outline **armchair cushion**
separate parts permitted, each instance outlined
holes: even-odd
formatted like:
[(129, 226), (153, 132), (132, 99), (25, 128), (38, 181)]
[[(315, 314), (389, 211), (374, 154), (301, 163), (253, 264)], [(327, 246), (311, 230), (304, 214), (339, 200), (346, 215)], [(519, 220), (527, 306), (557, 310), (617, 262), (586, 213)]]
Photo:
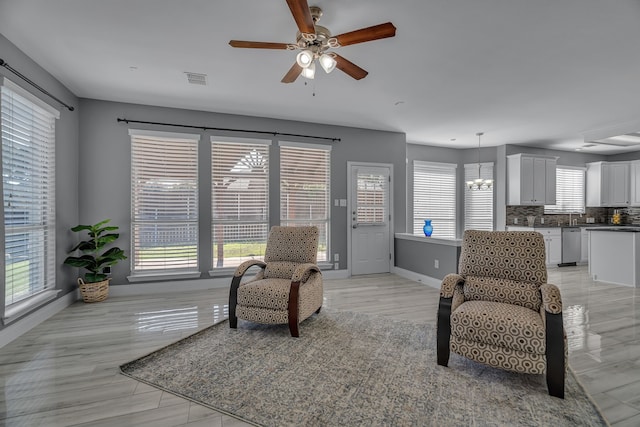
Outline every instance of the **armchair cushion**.
[(451, 334), (457, 338), (474, 342), (481, 342), (500, 347), (541, 355), (545, 355), (545, 328), (541, 317), (538, 312), (516, 305), (485, 301), (467, 301), (459, 306), (451, 315)]
[(237, 304), (246, 307), (260, 307), (272, 310), (281, 310), (286, 312), (288, 305), (291, 279), (268, 278), (257, 281), (252, 281), (242, 285), (237, 297)]
[(537, 311), (539, 310), (542, 303), (539, 284), (498, 278), (471, 276), (466, 276), (463, 288), (464, 297), (466, 301), (489, 301), (513, 304)]

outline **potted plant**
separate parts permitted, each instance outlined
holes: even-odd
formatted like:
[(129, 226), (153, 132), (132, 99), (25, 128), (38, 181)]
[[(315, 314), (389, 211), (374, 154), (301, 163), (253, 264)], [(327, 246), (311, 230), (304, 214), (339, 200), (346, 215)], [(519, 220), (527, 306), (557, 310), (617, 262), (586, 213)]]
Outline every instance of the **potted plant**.
[(83, 253), (80, 257), (70, 256), (63, 260), (65, 264), (75, 267), (83, 268), (88, 271), (83, 278), (78, 278), (78, 285), (84, 302), (97, 302), (105, 300), (108, 296), (109, 280), (103, 271), (104, 267), (112, 266), (127, 258), (123, 250), (117, 247), (112, 247), (104, 252), (104, 248), (118, 239), (120, 233), (113, 233), (118, 230), (118, 226), (107, 226), (111, 219), (106, 219), (94, 225), (81, 225), (71, 228), (72, 231), (77, 232), (88, 231), (89, 240), (79, 242), (69, 253), (73, 253), (78, 250)]

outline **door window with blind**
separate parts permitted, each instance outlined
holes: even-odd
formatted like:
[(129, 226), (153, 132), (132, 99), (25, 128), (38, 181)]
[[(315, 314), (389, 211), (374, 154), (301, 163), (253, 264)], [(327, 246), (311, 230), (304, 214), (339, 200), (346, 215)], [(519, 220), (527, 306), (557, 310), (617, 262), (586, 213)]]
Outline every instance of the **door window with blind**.
[(0, 99), (2, 147), (2, 182), (4, 239), (4, 283), (5, 319), (18, 303), (30, 305), (31, 299), (55, 289), (55, 122), (60, 113), (8, 80), (3, 78)]
[(585, 168), (562, 166), (556, 166), (556, 205), (544, 205), (544, 214), (585, 213)]
[[(493, 186), (488, 189), (474, 190), (465, 187), (464, 194), (465, 207), (464, 218), (464, 224), (465, 230), (473, 229), (478, 230), (493, 231), (494, 225), (493, 217), (494, 207), (494, 193)], [(493, 174), (493, 163), (480, 163), (480, 169), (477, 162), (472, 164), (465, 164), (465, 182), (471, 181), (478, 178), (485, 179), (494, 179)]]
[(263, 259), (269, 226), (269, 141), (254, 140), (222, 139), (212, 138), (211, 160), (212, 164), (212, 221), (213, 267), (218, 268), (236, 267), (246, 259)]
[(197, 152), (199, 135), (147, 131), (130, 129), (132, 161), (131, 201), (132, 215), (131, 246), (132, 250), (131, 263), (132, 274), (161, 274), (195, 272), (198, 268), (198, 159)]
[(319, 228), (320, 236), (317, 262), (329, 261), (330, 201), (330, 146), (280, 142), (280, 225), (293, 226), (314, 225)]
[(413, 166), (413, 234), (424, 236), (423, 227), (426, 219), (430, 219), (433, 227), (433, 232), (431, 237), (445, 239), (456, 239), (456, 164), (426, 162), (415, 160)]

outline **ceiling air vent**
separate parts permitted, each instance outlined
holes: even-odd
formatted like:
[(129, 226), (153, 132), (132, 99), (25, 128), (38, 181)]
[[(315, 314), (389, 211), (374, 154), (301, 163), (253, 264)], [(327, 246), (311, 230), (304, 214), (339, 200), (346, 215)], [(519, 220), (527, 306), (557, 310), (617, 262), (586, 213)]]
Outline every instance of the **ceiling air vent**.
[(205, 85), (207, 84), (206, 79), (207, 75), (206, 74), (187, 72), (185, 72), (186, 75), (189, 83), (192, 84), (201, 85)]

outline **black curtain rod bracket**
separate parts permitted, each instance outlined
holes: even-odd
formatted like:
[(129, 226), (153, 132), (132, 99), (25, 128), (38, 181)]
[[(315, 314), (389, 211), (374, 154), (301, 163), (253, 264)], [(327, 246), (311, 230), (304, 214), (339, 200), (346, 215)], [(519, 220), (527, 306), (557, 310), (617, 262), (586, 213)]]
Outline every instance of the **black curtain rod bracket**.
[(277, 136), (285, 136), (301, 138), (307, 138), (331, 141), (334, 142), (340, 142), (341, 138), (336, 138), (316, 136), (269, 131), (265, 131), (241, 129), (225, 128), (202, 126), (178, 124), (146, 121), (134, 120), (123, 118), (117, 118), (117, 122), (122, 122), (126, 123), (143, 124), (163, 126), (197, 129), (205, 131), (210, 130), (217, 131), (250, 133)]
[(67, 104), (59, 99), (24, 75), (12, 67), (6, 62), (0, 58), (0, 65), (8, 70), (23, 80), (43, 93), (56, 101), (65, 107), (70, 111), (74, 111), (74, 107)]

